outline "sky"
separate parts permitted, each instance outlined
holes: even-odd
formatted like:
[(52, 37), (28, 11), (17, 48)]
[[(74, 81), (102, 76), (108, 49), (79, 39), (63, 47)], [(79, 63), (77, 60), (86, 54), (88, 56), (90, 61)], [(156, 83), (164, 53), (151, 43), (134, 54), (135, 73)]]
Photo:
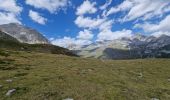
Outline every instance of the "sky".
[(94, 42), (101, 41), (118, 39), (124, 37), (131, 37), (135, 35), (135, 34), (152, 35), (157, 37), (163, 34), (170, 35), (170, 0), (0, 0), (0, 24), (17, 23), (33, 28), (40, 32), (54, 44), (64, 47), (67, 47), (71, 45), (77, 45), (81, 46), (90, 44)]

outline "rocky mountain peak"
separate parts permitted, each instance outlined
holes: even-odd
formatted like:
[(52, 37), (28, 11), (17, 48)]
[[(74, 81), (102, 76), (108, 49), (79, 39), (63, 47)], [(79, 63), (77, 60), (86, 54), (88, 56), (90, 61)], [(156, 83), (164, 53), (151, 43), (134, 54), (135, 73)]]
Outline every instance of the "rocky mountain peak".
[(0, 30), (4, 32), (5, 32), (11, 36), (15, 38), (19, 41), (23, 43), (36, 44), (49, 44), (50, 42), (39, 32), (33, 29), (17, 23), (12, 23), (8, 24), (0, 25)]
[(170, 50), (168, 49), (170, 45), (170, 36), (166, 35), (163, 35), (158, 37), (150, 36), (146, 36), (139, 34), (135, 34), (131, 37), (124, 37), (120, 39), (118, 39), (106, 41), (95, 42), (95, 45), (94, 43), (89, 45), (84, 48), (78, 48), (80, 49), (76, 51), (77, 54), (83, 57), (91, 57), (105, 59), (124, 59), (133, 58), (150, 57), (158, 57), (162, 56), (162, 51), (166, 51), (170, 52)]

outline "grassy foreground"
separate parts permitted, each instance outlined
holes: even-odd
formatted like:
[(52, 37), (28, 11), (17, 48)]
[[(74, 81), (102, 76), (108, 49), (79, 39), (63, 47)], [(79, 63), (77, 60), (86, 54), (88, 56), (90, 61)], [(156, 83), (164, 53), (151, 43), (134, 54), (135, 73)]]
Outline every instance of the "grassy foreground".
[[(67, 98), (71, 98), (75, 100), (170, 100), (170, 59), (156, 59), (134, 60), (115, 60), (105, 61), (94, 59), (86, 59), (75, 57), (71, 57), (60, 55), (40, 53), (29, 52), (0, 51), (0, 100), (62, 100)], [(17, 89), (10, 96), (6, 96), (6, 93), (12, 89)]]

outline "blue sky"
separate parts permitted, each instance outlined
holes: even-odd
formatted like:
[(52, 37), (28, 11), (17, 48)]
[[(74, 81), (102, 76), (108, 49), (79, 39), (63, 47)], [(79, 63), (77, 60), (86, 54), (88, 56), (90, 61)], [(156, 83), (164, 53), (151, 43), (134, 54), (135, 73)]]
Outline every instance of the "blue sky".
[(19, 23), (33, 28), (37, 30), (46, 36), (54, 44), (65, 47), (72, 45), (80, 45), (80, 46), (89, 44), (93, 42), (107, 40), (112, 40), (124, 37), (132, 37), (136, 34), (140, 34), (149, 35), (159, 36), (163, 34), (170, 35), (170, 0), (0, 0), (1, 5), (0, 6), (0, 24), (5, 24), (14, 22), (15, 23)]

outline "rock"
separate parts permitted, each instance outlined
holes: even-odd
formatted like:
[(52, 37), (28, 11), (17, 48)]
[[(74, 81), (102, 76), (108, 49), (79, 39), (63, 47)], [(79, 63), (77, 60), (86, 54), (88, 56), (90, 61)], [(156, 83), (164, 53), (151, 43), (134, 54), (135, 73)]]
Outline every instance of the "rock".
[(0, 85), (0, 89), (1, 88), (4, 86)]
[(157, 98), (153, 98), (150, 100), (160, 100)]
[(89, 72), (92, 72), (94, 70), (92, 69), (88, 69)]
[(170, 82), (170, 78), (169, 77), (168, 82)]
[(143, 74), (141, 73), (140, 72), (138, 77), (141, 78), (143, 77)]
[(8, 80), (5, 81), (7, 82), (12, 82), (13, 80), (12, 79), (8, 79)]
[(11, 96), (16, 90), (17, 89), (13, 89), (9, 90), (6, 94), (6, 96)]
[(67, 99), (62, 99), (65, 100), (75, 100), (71, 98), (65, 98)]

